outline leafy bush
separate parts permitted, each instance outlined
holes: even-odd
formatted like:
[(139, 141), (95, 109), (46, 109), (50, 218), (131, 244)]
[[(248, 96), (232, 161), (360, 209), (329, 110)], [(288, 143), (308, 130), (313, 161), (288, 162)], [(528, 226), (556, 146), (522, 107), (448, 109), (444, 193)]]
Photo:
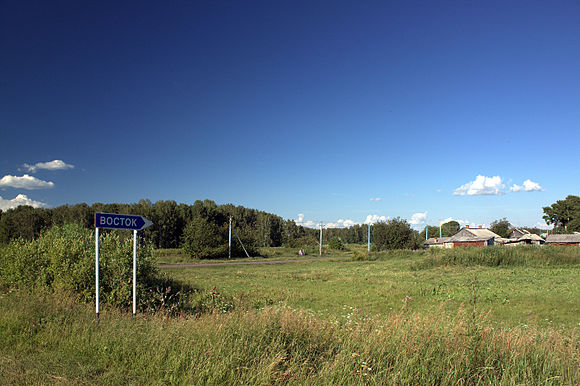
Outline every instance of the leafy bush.
[(386, 222), (379, 223), (373, 226), (372, 231), (372, 244), (374, 249), (378, 251), (398, 249), (413, 249), (417, 248), (418, 244), (416, 232), (412, 230), (409, 224), (406, 220), (397, 217)]
[[(228, 225), (219, 226), (214, 222), (202, 217), (197, 217), (190, 222), (185, 228), (183, 232), (183, 250), (192, 257), (200, 259), (223, 258), (229, 256), (228, 245)], [(257, 242), (250, 232), (245, 229), (237, 229), (238, 234), (250, 256), (258, 256)], [(246, 257), (245, 253), (236, 236), (235, 231), (232, 230), (232, 257)]]
[(297, 238), (288, 240), (288, 241), (285, 246), (292, 248), (297, 248), (314, 247), (319, 245), (319, 241), (314, 237), (310, 236), (304, 236)]
[[(37, 240), (27, 241), (21, 239), (15, 240), (0, 248), (0, 279), (5, 285), (22, 288), (43, 287), (59, 292), (75, 294), (83, 302), (95, 302), (95, 235), (93, 230), (86, 229), (77, 224), (68, 224), (63, 226), (56, 226), (44, 232)], [(129, 307), (132, 303), (132, 255), (133, 247), (131, 238), (122, 239), (117, 232), (103, 232), (99, 244), (99, 267), (100, 301), (115, 307)], [(141, 308), (154, 308), (158, 302), (153, 294), (161, 292), (170, 292), (172, 301), (177, 302), (182, 295), (183, 288), (177, 283), (160, 275), (153, 263), (150, 244), (141, 244), (138, 249), (137, 270), (137, 297)]]
[(346, 249), (340, 238), (336, 237), (332, 237), (329, 241), (329, 245), (328, 245), (330, 249), (338, 250), (342, 250)]

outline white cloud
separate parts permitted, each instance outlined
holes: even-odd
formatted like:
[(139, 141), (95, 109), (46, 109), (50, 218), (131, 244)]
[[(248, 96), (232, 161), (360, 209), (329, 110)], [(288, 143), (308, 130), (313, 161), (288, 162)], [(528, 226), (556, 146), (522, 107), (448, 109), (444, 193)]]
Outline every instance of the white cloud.
[(503, 190), (505, 186), (502, 182), (501, 177), (497, 176), (491, 177), (487, 177), (482, 175), (478, 175), (475, 180), (467, 183), (463, 185), (456, 189), (453, 194), (462, 196), (469, 195), (467, 196), (478, 195), (502, 195), (506, 193)]
[(527, 192), (538, 191), (544, 191), (544, 190), (538, 183), (534, 182), (529, 179), (527, 179), (523, 184), (522, 186), (515, 184), (510, 188), (511, 193), (512, 192), (518, 192), (523, 191)]
[(377, 202), (383, 201), (383, 198), (379, 197), (375, 197), (377, 198), (371, 198), (368, 200), (372, 201)]
[(39, 162), (33, 165), (26, 164), (22, 165), (30, 172), (35, 173), (38, 169), (53, 170), (65, 170), (74, 168), (74, 165), (68, 164), (61, 160), (55, 160), (47, 162)]
[(41, 180), (27, 174), (24, 174), (22, 177), (7, 175), (0, 179), (0, 188), (4, 188), (8, 187), (24, 189), (30, 190), (39, 189), (48, 189), (54, 187), (54, 183)]
[(385, 216), (380, 216), (376, 214), (372, 215), (369, 215), (367, 216), (365, 222), (364, 220), (364, 224), (374, 224), (380, 222), (385, 222), (390, 218)]
[(426, 221), (427, 216), (427, 212), (420, 212), (418, 213), (414, 213), (412, 216), (410, 221), (409, 222), (410, 225), (420, 225), (425, 223)]
[(535, 227), (545, 230), (549, 230), (553, 229), (554, 225), (553, 224), (549, 225), (546, 224), (545, 221), (538, 221), (537, 223), (536, 221)]
[(325, 223), (325, 228), (347, 228), (360, 223), (358, 223), (350, 219), (345, 220), (341, 218), (342, 219), (339, 219), (335, 222), (330, 222), (326, 224)]
[(304, 218), (304, 214), (300, 213), (299, 215), (298, 213), (298, 217), (297, 220), (295, 220), (296, 223), (300, 223), (301, 224), (303, 222)]
[(316, 223), (314, 221), (310, 220), (307, 221), (299, 225), (301, 225), (307, 227), (308, 227), (312, 228), (316, 226)]
[(444, 224), (445, 224), (452, 221), (457, 221), (459, 223), (461, 222), (457, 220), (455, 220), (451, 217), (449, 217), (441, 221), (441, 225)]
[(357, 223), (352, 220), (348, 219), (346, 220), (342, 223), (343, 226), (347, 228), (357, 224)]
[(40, 208), (47, 207), (47, 204), (29, 199), (26, 195), (22, 194), (18, 194), (15, 198), (10, 200), (4, 199), (0, 196), (0, 210), (4, 211), (10, 209), (15, 208), (19, 206), (26, 205), (31, 206), (35, 208)]

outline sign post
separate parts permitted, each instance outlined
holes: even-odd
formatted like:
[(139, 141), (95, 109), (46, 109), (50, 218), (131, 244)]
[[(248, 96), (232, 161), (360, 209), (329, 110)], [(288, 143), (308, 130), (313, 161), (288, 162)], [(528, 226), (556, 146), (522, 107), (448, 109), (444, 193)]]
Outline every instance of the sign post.
[(95, 293), (96, 299), (95, 303), (97, 324), (99, 320), (99, 228), (118, 229), (133, 230), (133, 315), (136, 316), (136, 297), (137, 243), (137, 231), (152, 225), (152, 222), (142, 216), (134, 215), (103, 213), (95, 213)]

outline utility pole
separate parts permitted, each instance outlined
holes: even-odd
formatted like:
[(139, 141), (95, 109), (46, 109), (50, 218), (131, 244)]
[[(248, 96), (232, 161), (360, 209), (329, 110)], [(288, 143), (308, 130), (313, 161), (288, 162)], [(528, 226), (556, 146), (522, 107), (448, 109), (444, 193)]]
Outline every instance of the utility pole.
[(439, 218), (440, 226), (440, 238), (442, 238), (442, 223), (440, 219)]
[(232, 218), (230, 215), (229, 220), (229, 254), (229, 259), (231, 259), (231, 244), (232, 226)]
[(371, 225), (369, 221), (368, 228), (368, 252), (370, 252), (370, 229)]
[(426, 231), (426, 242), (428, 239), (428, 224), (427, 224), (425, 229)]
[(320, 235), (319, 250), (319, 254), (321, 257), (322, 253), (322, 248), (323, 230), (323, 222), (320, 222)]

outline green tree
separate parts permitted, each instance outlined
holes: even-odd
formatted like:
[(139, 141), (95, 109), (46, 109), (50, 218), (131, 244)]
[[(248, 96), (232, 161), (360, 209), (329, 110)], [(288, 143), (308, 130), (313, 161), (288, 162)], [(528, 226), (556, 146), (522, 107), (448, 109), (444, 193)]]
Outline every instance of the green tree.
[(201, 217), (197, 217), (186, 226), (183, 232), (183, 248), (186, 253), (193, 257), (201, 259), (206, 258), (228, 257), (228, 240), (223, 228), (220, 227), (206, 218)]
[(441, 225), (442, 233), (443, 237), (448, 237), (452, 236), (457, 233), (460, 229), (460, 224), (456, 221), (452, 220)]
[(419, 235), (419, 236), (422, 241), (426, 240), (426, 238), (440, 237), (440, 231), (439, 227), (427, 225)]
[(490, 230), (498, 235), (503, 238), (508, 238), (512, 226), (509, 221), (505, 218), (504, 218), (493, 221), (490, 225)]
[(552, 224), (557, 228), (563, 228), (563, 231), (568, 232), (580, 231), (580, 197), (572, 195), (568, 195), (565, 200), (560, 200), (548, 207), (543, 207), (543, 211), (545, 214), (543, 217), (547, 224)]
[(336, 236), (334, 236), (329, 240), (329, 244), (328, 245), (330, 249), (339, 250), (343, 250), (346, 248), (345, 247), (340, 238)]
[(375, 224), (372, 230), (372, 245), (375, 250), (404, 249), (415, 249), (418, 245), (418, 236), (417, 232), (413, 231), (407, 221), (398, 217), (386, 222)]

